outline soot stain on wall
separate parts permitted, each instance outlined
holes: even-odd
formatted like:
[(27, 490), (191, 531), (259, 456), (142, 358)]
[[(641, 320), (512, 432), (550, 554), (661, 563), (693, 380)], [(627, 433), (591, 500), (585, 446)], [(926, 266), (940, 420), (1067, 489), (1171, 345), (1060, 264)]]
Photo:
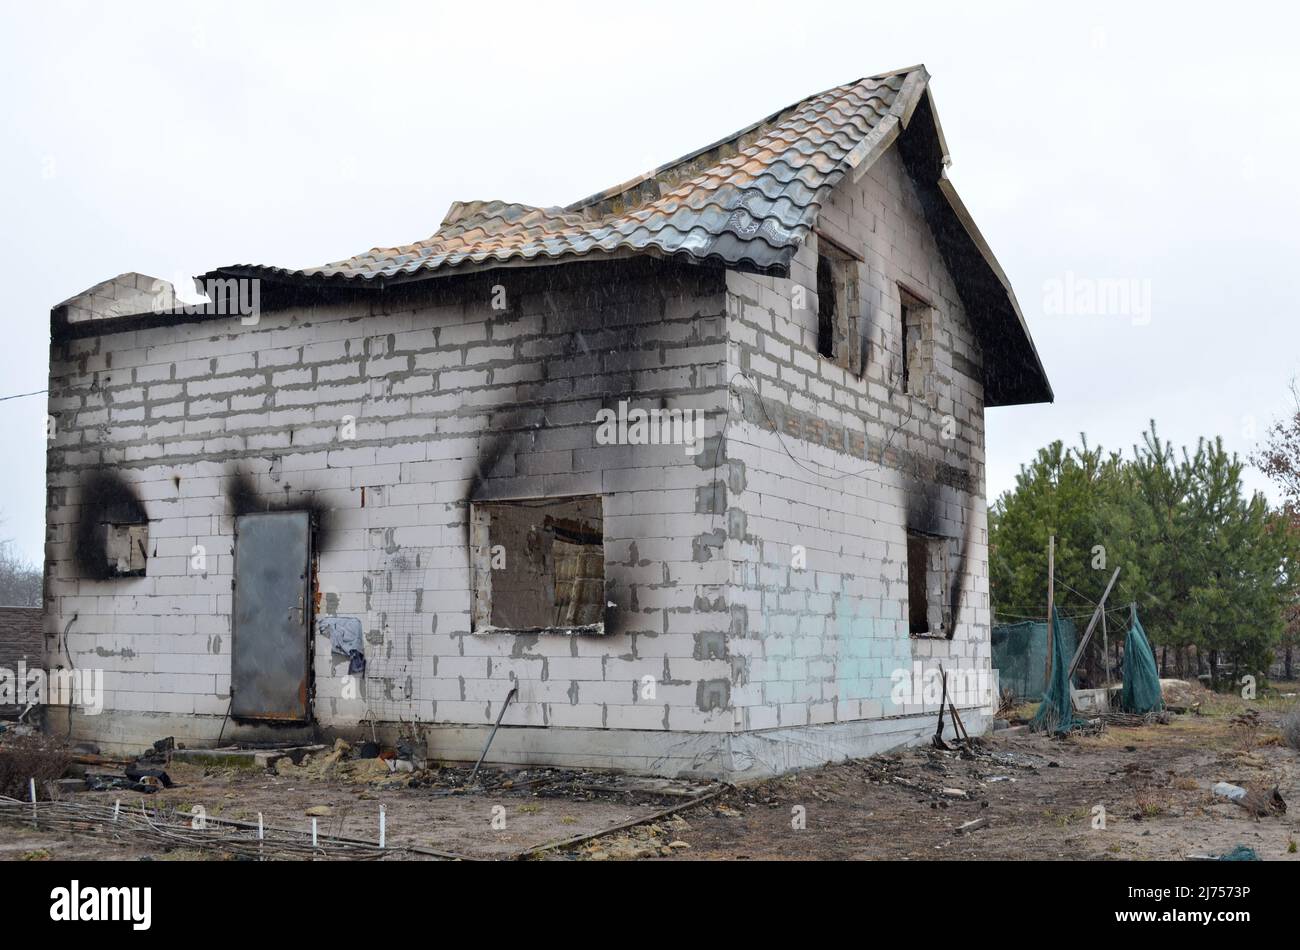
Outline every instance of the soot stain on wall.
[(146, 511), (134, 487), (116, 471), (98, 470), (88, 475), (81, 486), (79, 518), (76, 525), (74, 561), (81, 576), (89, 579), (104, 580), (116, 576), (109, 561), (104, 525), (109, 524), (139, 524), (148, 522)]
[[(547, 332), (565, 336), (564, 345), (549, 358), (565, 360), (576, 357), (620, 353), (659, 345), (645, 336), (644, 327), (655, 323), (644, 319), (647, 313), (665, 318), (670, 297), (698, 293), (706, 285), (719, 293), (726, 286), (720, 269), (704, 276), (695, 266), (680, 269), (658, 263), (631, 265), (624, 262), (611, 271), (602, 266), (565, 275), (558, 267), (519, 277), (520, 283), (507, 294), (516, 313), (523, 295), (539, 295), (545, 302)], [(491, 434), (483, 438), (464, 498), (464, 545), (472, 547), (470, 509), (474, 503), (511, 499), (494, 491), (492, 481), (515, 475), (511, 457), (544, 444), (549, 423), (546, 415), (552, 400), (544, 396), (527, 405), (508, 402), (491, 408)], [(613, 366), (605, 365), (582, 377), (584, 397), (605, 399), (607, 405), (640, 396), (632, 371), (615, 360)], [(625, 593), (630, 602), (619, 606), (619, 580), (607, 573), (604, 631), (607, 636), (623, 633), (634, 627), (635, 587)], [(657, 289), (657, 299), (628, 300), (618, 281), (634, 280), (653, 275)], [(716, 462), (719, 437), (706, 441), (704, 456)], [(599, 493), (603, 497), (621, 490), (618, 484), (607, 479)], [(668, 406), (667, 397), (661, 397), (661, 406)]]
[[(936, 484), (913, 480), (906, 492), (907, 505), (906, 524), (907, 530), (938, 537), (952, 537), (943, 531), (943, 512), (945, 504), (942, 497), (942, 487)], [(964, 597), (964, 584), (972, 541), (973, 523), (968, 517), (965, 521), (955, 561), (951, 566), (948, 596), (950, 624), (948, 633), (949, 639), (953, 635), (959, 622), (959, 616)]]
[(227, 490), (227, 496), (233, 516), (267, 512), (286, 512), (301, 511), (310, 513), (313, 526), (313, 547), (317, 552), (328, 546), (327, 522), (324, 516), (326, 511), (308, 492), (297, 498), (287, 495), (273, 499), (258, 493), (251, 476), (243, 472), (236, 472), (230, 481)]

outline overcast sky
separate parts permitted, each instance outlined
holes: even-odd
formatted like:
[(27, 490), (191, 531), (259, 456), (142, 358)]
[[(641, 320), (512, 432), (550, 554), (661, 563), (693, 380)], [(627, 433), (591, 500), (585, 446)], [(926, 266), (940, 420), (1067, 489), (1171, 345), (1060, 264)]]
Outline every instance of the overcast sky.
[[(0, 197), (2, 201), (0, 397), (46, 387), (49, 307), (99, 281), (131, 269), (175, 281), (222, 264), (250, 262), (303, 267), (431, 235), (452, 200), (497, 198), (539, 205), (566, 204), (712, 141), (809, 94), (865, 75), (924, 61), (953, 157), (951, 177), (1013, 283), (1057, 396), (1055, 405), (991, 409), (988, 415), (988, 495), (996, 498), (1038, 446), (1082, 433), (1110, 448), (1130, 447), (1150, 419), (1179, 443), (1218, 433), (1242, 456), (1289, 404), (1288, 384), (1300, 369), (1296, 298), (1300, 285), (1299, 190), (1290, 169), (1300, 154), (1298, 16), (1279, 5), (1097, 4), (1084, 5), (868, 3), (709, 4), (325, 3), (5, 4), (0, 34)], [(44, 396), (0, 402), (0, 532), (34, 562), (43, 558)], [(1086, 294), (1109, 287), (1112, 292), (1089, 307)]]

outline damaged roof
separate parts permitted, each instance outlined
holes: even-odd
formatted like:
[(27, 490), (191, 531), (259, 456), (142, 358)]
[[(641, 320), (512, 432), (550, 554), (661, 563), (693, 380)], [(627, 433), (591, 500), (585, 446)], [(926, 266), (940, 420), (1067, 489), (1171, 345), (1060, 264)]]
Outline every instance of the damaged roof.
[(426, 239), (398, 247), (378, 248), (340, 261), (296, 271), (259, 267), (232, 268), (249, 275), (371, 281), (419, 277), (439, 270), (625, 251), (684, 257), (762, 272), (786, 273), (794, 253), (809, 234), (828, 192), (861, 161), (885, 118), (902, 116), (911, 92), (925, 85), (924, 69), (916, 69), (853, 81), (800, 101), (716, 143), (664, 165), (649, 174), (559, 209), (496, 201), (454, 202), (436, 233)]
[(615, 257), (644, 256), (680, 259), (787, 278), (794, 253), (813, 231), (823, 203), (846, 175), (856, 182), (895, 141), (916, 186), (923, 210), (985, 352), (985, 399), (989, 406), (1051, 401), (1053, 394), (1010, 284), (947, 177), (948, 153), (930, 93), (928, 72), (920, 65), (856, 80), (803, 99), (727, 137), (639, 177), (564, 207), (543, 208), (494, 200), (453, 203), (438, 230), (428, 238), (398, 247), (379, 248), (333, 263), (297, 270), (260, 265), (233, 265), (202, 277), (256, 277), (271, 282), (326, 287), (375, 287), (500, 267)]

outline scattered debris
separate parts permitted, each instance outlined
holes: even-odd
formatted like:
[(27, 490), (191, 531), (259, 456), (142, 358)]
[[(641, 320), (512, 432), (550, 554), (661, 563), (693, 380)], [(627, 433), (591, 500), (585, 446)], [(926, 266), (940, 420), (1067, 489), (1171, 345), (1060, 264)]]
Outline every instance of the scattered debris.
[(1173, 721), (1173, 714), (1167, 709), (1147, 713), (1142, 715), (1115, 711), (1103, 713), (1100, 718), (1105, 725), (1135, 728), (1157, 724), (1167, 725)]
[(1243, 845), (1237, 845), (1233, 850), (1218, 856), (1217, 860), (1222, 861), (1258, 861), (1259, 857), (1254, 849)]
[(982, 817), (964, 823), (954, 830), (956, 834), (966, 834), (989, 826), (990, 822), (987, 817)]
[(1259, 857), (1254, 849), (1244, 845), (1238, 845), (1230, 851), (1222, 854), (1190, 854), (1186, 856), (1187, 860), (1196, 861), (1260, 861)]
[(1243, 808), (1257, 819), (1268, 816), (1286, 814), (1287, 806), (1276, 784), (1267, 792), (1249, 789), (1225, 782), (1218, 782), (1212, 788), (1212, 792), (1217, 796), (1225, 798)]
[(141, 768), (138, 763), (126, 768), (124, 773), (127, 779), (137, 783), (157, 787), (172, 788), (173, 783), (167, 772), (161, 769)]
[(1201, 684), (1179, 679), (1160, 679), (1161, 696), (1168, 710), (1179, 709), (1197, 713), (1201, 707), (1203, 702), (1213, 694)]
[[(659, 841), (668, 834), (660, 823), (660, 819), (668, 819), (682, 827), (689, 828), (689, 824), (675, 814), (715, 798), (722, 793), (723, 787), (718, 787), (704, 794), (673, 805), (660, 811), (624, 822), (594, 833), (578, 835), (545, 844), (518, 854), (518, 858), (534, 858), (548, 851), (567, 848), (586, 842), (595, 842), (617, 832), (630, 831), (630, 835), (612, 843), (603, 841), (591, 845), (587, 857), (592, 860), (607, 860), (611, 857), (652, 857), (658, 855), (666, 856), (674, 851), (691, 847), (687, 843), (675, 838), (665, 844)], [(738, 817), (743, 813), (727, 807), (727, 811)], [(616, 847), (631, 853), (610, 853)]]
[(1237, 802), (1257, 818), (1272, 815), (1286, 814), (1287, 806), (1276, 785), (1267, 792), (1249, 791), (1244, 800)]
[(1217, 796), (1223, 797), (1235, 802), (1239, 802), (1244, 799), (1247, 794), (1246, 789), (1226, 782), (1218, 782), (1212, 788), (1212, 792)]
[(113, 791), (134, 791), (150, 795), (164, 787), (157, 779), (148, 782), (131, 779), (122, 774), (97, 774), (88, 772), (84, 779), (84, 786), (86, 790), (94, 792)]
[(994, 752), (990, 756), (993, 762), (1003, 765), (1028, 770), (1034, 770), (1038, 768), (1038, 762), (1028, 755), (1012, 751)]

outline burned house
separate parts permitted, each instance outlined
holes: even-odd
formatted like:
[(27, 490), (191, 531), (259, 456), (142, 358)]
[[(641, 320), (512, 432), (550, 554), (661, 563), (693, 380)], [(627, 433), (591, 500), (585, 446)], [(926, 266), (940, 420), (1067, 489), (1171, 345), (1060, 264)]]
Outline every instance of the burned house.
[[(855, 81), (810, 97), (652, 172), (559, 209), (491, 201), (455, 202), (433, 237), (301, 271), (258, 265), (226, 266), (197, 278), (210, 302), (184, 307), (166, 282), (126, 273), (52, 309), (45, 644), (47, 665), (105, 670), (103, 713), (51, 707), (53, 726), (111, 749), (136, 750), (165, 735), (187, 744), (405, 730), (441, 760), (474, 760), (513, 689), (488, 761), (620, 768), (674, 775), (757, 776), (893, 747), (934, 731), (934, 703), (905, 688), (914, 669), (988, 672), (990, 636), (984, 485), (984, 408), (1051, 400), (1051, 390), (1007, 280), (947, 178), (948, 151), (922, 66)], [(986, 726), (986, 706), (958, 696), (970, 732)]]

